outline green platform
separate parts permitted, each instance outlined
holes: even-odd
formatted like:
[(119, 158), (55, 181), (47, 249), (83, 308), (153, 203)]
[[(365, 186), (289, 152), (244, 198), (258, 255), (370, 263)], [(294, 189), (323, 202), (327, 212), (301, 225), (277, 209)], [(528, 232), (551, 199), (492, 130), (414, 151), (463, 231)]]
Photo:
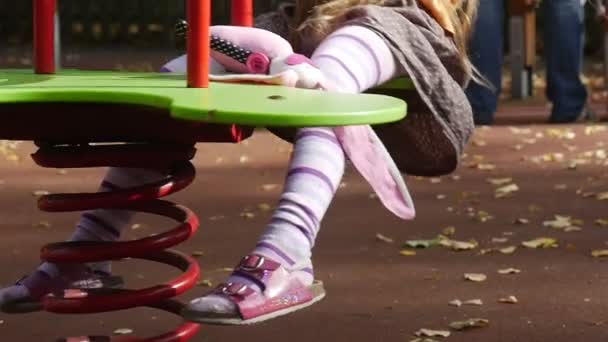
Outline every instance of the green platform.
[(256, 126), (333, 126), (387, 123), (397, 121), (405, 117), (407, 110), (406, 103), (399, 99), (382, 95), (326, 93), (321, 91), (272, 86), (214, 83), (207, 89), (192, 89), (186, 87), (185, 76), (176, 74), (64, 70), (55, 75), (36, 75), (30, 70), (0, 70), (0, 116), (2, 104), (27, 103), (102, 103), (135, 104), (166, 108), (174, 118), (212, 123), (237, 124)]

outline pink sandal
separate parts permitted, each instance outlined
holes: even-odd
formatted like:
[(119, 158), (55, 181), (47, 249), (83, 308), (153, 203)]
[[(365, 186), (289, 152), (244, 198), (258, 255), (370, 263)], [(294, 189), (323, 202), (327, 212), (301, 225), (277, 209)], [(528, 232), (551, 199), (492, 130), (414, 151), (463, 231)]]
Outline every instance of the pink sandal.
[(260, 294), (246, 285), (235, 283), (224, 283), (208, 294), (224, 296), (235, 303), (238, 311), (237, 315), (212, 312), (202, 312), (198, 310), (191, 304), (182, 311), (182, 316), (187, 320), (200, 323), (226, 325), (246, 325), (258, 323), (290, 313), (308, 307), (326, 297), (322, 282), (316, 281), (309, 286), (304, 285), (294, 274), (289, 272), (279, 263), (259, 255), (249, 255), (242, 260), (234, 271), (256, 279), (265, 286)]
[(7, 302), (0, 306), (0, 312), (12, 314), (37, 312), (43, 309), (41, 302), (42, 297), (52, 294), (65, 293), (66, 291), (81, 290), (89, 290), (118, 289), (123, 287), (124, 283), (123, 278), (119, 276), (113, 276), (109, 274), (88, 269), (83, 274), (75, 279), (70, 280), (62, 278), (51, 278), (43, 272), (37, 270), (31, 277), (24, 277), (15, 284), (26, 286), (30, 293), (29, 297), (22, 298)]

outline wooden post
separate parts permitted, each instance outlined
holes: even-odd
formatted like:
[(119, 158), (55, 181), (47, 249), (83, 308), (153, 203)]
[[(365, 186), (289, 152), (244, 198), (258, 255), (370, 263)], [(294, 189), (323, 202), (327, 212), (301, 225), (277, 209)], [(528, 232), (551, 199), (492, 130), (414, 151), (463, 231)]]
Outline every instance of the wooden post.
[(253, 26), (253, 0), (232, 0), (231, 7), (231, 24), (237, 26), (244, 26), (249, 27)]
[(207, 88), (209, 85), (209, 73), (210, 41), (211, 5), (211, 0), (187, 0), (187, 18), (188, 22), (187, 45), (187, 65), (188, 87), (197, 88)]
[(51, 74), (55, 73), (55, 35), (55, 26), (56, 0), (33, 0), (33, 24), (34, 26), (33, 49), (35, 73), (40, 74)]
[(536, 17), (534, 5), (534, 0), (508, 0), (509, 8), (509, 34), (511, 63), (512, 85), (511, 91), (513, 98), (525, 98), (533, 95), (533, 70), (536, 60)]

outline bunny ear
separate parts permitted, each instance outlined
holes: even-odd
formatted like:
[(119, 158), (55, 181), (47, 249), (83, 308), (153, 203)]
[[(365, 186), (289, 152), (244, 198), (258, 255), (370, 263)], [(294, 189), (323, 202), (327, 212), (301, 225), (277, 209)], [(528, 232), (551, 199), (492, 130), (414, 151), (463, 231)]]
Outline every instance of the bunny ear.
[(274, 85), (280, 85), (294, 88), (298, 80), (298, 74), (290, 70), (288, 70), (281, 73), (270, 75), (248, 74), (235, 74), (213, 75), (209, 76), (211, 81), (233, 83), (240, 83), (244, 82)]

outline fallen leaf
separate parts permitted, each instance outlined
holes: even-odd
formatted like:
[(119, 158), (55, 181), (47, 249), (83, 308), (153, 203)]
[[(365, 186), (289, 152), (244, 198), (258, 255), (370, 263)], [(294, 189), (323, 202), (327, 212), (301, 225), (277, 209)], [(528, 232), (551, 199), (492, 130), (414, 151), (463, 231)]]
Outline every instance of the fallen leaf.
[(485, 211), (479, 211), (473, 216), (477, 219), (476, 220), (482, 223), (484, 223), (494, 218), (492, 215)]
[(557, 247), (557, 240), (553, 238), (543, 237), (531, 240), (522, 242), (522, 246), (529, 248), (548, 248)]
[(462, 303), (464, 305), (478, 306), (482, 306), (483, 305), (483, 301), (480, 299), (470, 299), (472, 300), (468, 300)]
[(416, 338), (416, 339), (409, 341), (412, 342), (438, 342), (437, 340), (429, 338)]
[(608, 227), (608, 219), (597, 219), (596, 221), (595, 219), (595, 224), (601, 227)]
[(596, 199), (599, 200), (608, 200), (608, 192), (602, 192), (604, 193), (599, 193), (596, 195)]
[(478, 273), (465, 273), (464, 276), (465, 280), (476, 282), (482, 282), (486, 280), (487, 278), (488, 277), (484, 274)]
[(556, 184), (555, 186), (554, 184), (554, 189), (557, 190), (566, 190), (568, 188), (567, 184)]
[(501, 237), (499, 238), (492, 238), (492, 243), (499, 243), (497, 244), (505, 243), (509, 241), (509, 240), (510, 239)]
[(431, 178), (430, 177), (429, 182), (433, 184), (437, 184), (442, 182), (441, 178)]
[(517, 218), (514, 222), (514, 224), (523, 225), (528, 224), (531, 222), (528, 219), (524, 218)]
[(449, 248), (455, 251), (462, 251), (475, 249), (478, 245), (479, 244), (475, 241), (459, 241), (453, 240), (446, 238), (442, 238), (444, 239), (440, 239), (439, 244), (444, 247)]
[(453, 322), (449, 324), (450, 328), (459, 331), (476, 328), (480, 328), (487, 327), (489, 324), (489, 320), (478, 318), (472, 318), (465, 321), (459, 321)]
[(48, 221), (41, 221), (36, 224), (35, 225), (36, 228), (43, 228), (47, 229), (51, 227), (51, 223)]
[(514, 304), (518, 303), (518, 299), (514, 296), (510, 296), (505, 298), (501, 298), (497, 301), (500, 303), (510, 304)]
[(439, 194), (435, 197), (439, 200), (442, 200), (447, 198), (447, 196), (443, 194)]
[(195, 251), (190, 254), (194, 257), (200, 257), (204, 256), (204, 252), (202, 251)]
[(376, 235), (376, 240), (387, 243), (393, 243), (394, 241), (393, 239), (385, 236), (379, 233), (377, 234)]
[(450, 227), (447, 227), (442, 230), (442, 234), (446, 236), (451, 236), (455, 234), (456, 232), (456, 228), (452, 226), (448, 226)]
[(521, 270), (513, 268), (508, 268), (506, 269), (502, 269), (498, 270), (498, 273), (501, 274), (505, 275), (506, 274), (516, 274), (521, 273)]
[(504, 186), (497, 189), (496, 188), (495, 194), (495, 198), (503, 198), (508, 196), (515, 192), (519, 191), (519, 188), (517, 184), (509, 184), (511, 185)]
[(608, 257), (608, 250), (595, 250), (593, 252), (592, 250), (592, 255), (595, 259), (596, 258)]
[(512, 178), (490, 178), (486, 179), (486, 181), (491, 184), (497, 186), (505, 185), (512, 182)]
[(200, 281), (195, 285), (202, 287), (206, 287), (210, 288), (213, 287), (213, 284), (211, 280), (207, 279), (204, 279)]
[(38, 197), (48, 195), (50, 194), (50, 192), (45, 190), (37, 190), (33, 192), (33, 195)]
[(556, 215), (554, 220), (546, 221), (543, 222), (543, 226), (548, 227), (559, 229), (563, 229), (572, 226), (571, 217), (565, 216)]
[(516, 246), (510, 246), (503, 248), (499, 249), (499, 252), (503, 254), (513, 254), (517, 248)]
[(402, 256), (415, 256), (417, 254), (416, 251), (410, 250), (403, 249), (405, 250), (401, 250), (399, 254)]
[(428, 337), (448, 337), (452, 334), (451, 333), (450, 331), (441, 330), (423, 329), (425, 328), (418, 330), (415, 334), (416, 336), (421, 337), (421, 336)]
[(239, 216), (244, 218), (247, 219), (251, 219), (255, 218), (256, 215), (254, 213), (247, 211), (241, 212)]
[(479, 163), (481, 164), (477, 164), (473, 167), (479, 170), (488, 171), (497, 169), (496, 168), (496, 166), (492, 164), (490, 164), (484, 163), (486, 164)]
[(279, 185), (277, 184), (265, 184), (261, 186), (264, 191), (272, 191), (279, 188)]
[(405, 246), (407, 247), (414, 248), (422, 248), (420, 249), (428, 248), (439, 245), (439, 239), (434, 239), (432, 240), (409, 240), (405, 242)]
[(463, 305), (462, 301), (459, 300), (459, 299), (455, 299), (451, 301), (447, 304), (451, 306), (459, 307)]
[(257, 208), (261, 211), (266, 212), (271, 210), (272, 208), (273, 207), (269, 204), (265, 203), (260, 203), (262, 204), (258, 204)]

